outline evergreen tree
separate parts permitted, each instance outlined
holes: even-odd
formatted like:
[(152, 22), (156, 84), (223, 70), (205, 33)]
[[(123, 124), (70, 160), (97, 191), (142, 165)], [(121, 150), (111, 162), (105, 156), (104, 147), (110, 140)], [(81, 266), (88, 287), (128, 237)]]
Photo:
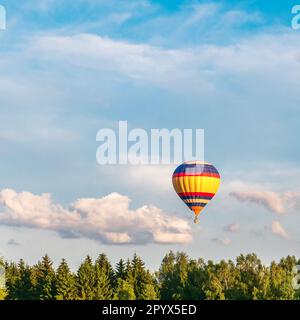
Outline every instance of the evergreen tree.
[(144, 299), (144, 298), (143, 292), (147, 292), (144, 290), (146, 290), (145, 286), (148, 285), (153, 285), (153, 280), (151, 274), (145, 269), (145, 265), (141, 258), (136, 254), (135, 253), (131, 264), (132, 268), (131, 272), (132, 276), (129, 279), (132, 281), (135, 295), (138, 300)]
[(57, 270), (56, 277), (55, 286), (56, 290), (56, 294), (55, 298), (58, 300), (72, 300), (76, 299), (76, 294), (75, 277), (71, 272), (67, 263), (65, 259), (62, 259), (62, 260)]
[(18, 264), (18, 271), (19, 275), (16, 281), (15, 286), (15, 290), (16, 298), (19, 300), (30, 300), (35, 298), (34, 292), (34, 284), (32, 280), (32, 272), (31, 267), (26, 264), (25, 263), (23, 259), (21, 259)]
[(158, 300), (158, 293), (156, 289), (155, 290), (155, 285), (154, 285), (150, 283), (145, 283), (141, 292), (141, 297), (139, 297), (143, 300)]
[(175, 253), (169, 252), (163, 259), (158, 272), (154, 276), (146, 268), (141, 258), (135, 254), (132, 260), (128, 259), (126, 265), (122, 259), (116, 265), (115, 273), (105, 254), (100, 254), (94, 265), (89, 255), (79, 267), (75, 277), (70, 270), (64, 258), (55, 273), (50, 259), (46, 254), (37, 265), (30, 267), (21, 259), (18, 264), (12, 262), (8, 263), (0, 259), (0, 280), (1, 282), (1, 267), (4, 263), (6, 284), (5, 288), (0, 282), (0, 299), (97, 299), (119, 299), (123, 300), (140, 299), (186, 299), (190, 300), (201, 299), (283, 299), (287, 300), (300, 299), (300, 289), (295, 288), (295, 266), (300, 263), (295, 257), (291, 256), (281, 259), (279, 263), (274, 262), (268, 267), (263, 266), (261, 262), (255, 254), (241, 255), (236, 259), (236, 263), (222, 260), (219, 264), (209, 261), (205, 263), (203, 259), (194, 260), (189, 258), (184, 252)]
[(125, 279), (127, 275), (126, 270), (126, 265), (123, 259), (120, 259), (116, 266), (116, 270), (115, 277), (117, 280), (120, 279), (126, 280)]
[(95, 288), (94, 290), (95, 282), (95, 269), (92, 260), (88, 255), (85, 260), (80, 266), (77, 272), (76, 283), (77, 291), (77, 295), (78, 299), (83, 300), (90, 300), (94, 299), (94, 294)]
[(55, 272), (52, 266), (53, 264), (48, 255), (46, 254), (42, 259), (42, 261), (37, 264), (35, 270), (35, 276), (36, 284), (35, 288), (36, 294), (41, 300), (47, 300), (54, 299), (55, 297)]
[(7, 292), (6, 299), (9, 300), (14, 300), (18, 299), (17, 291), (16, 288), (16, 284), (19, 277), (19, 271), (16, 263), (12, 262), (10, 263), (6, 262), (5, 265), (5, 272), (6, 288)]
[(116, 300), (135, 300), (136, 298), (133, 285), (127, 280), (124, 280), (120, 278), (117, 280), (117, 284), (114, 296), (115, 301)]
[(114, 273), (112, 267), (105, 254), (101, 254), (96, 261), (95, 266), (95, 294), (94, 298), (98, 300), (107, 300), (112, 299), (113, 295)]
[(132, 265), (130, 259), (127, 259), (126, 264), (125, 272), (126, 276), (125, 275), (126, 280), (128, 280), (133, 286), (134, 281), (133, 276), (133, 270)]

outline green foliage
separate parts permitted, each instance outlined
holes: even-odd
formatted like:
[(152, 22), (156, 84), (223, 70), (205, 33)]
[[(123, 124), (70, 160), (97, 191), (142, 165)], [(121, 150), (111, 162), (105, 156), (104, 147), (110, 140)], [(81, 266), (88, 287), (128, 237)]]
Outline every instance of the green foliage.
[(151, 275), (149, 271), (145, 269), (145, 265), (141, 258), (135, 254), (134, 255), (131, 265), (130, 271), (128, 272), (127, 279), (132, 283), (134, 290), (135, 295), (138, 300), (146, 300), (148, 291), (151, 290), (149, 286), (153, 285), (153, 280)]
[(72, 300), (76, 299), (76, 285), (75, 278), (74, 274), (70, 271), (69, 267), (65, 259), (62, 259), (62, 260), (57, 270), (56, 275), (55, 284), (56, 290), (56, 294), (55, 298), (58, 300)]
[(155, 289), (155, 285), (151, 283), (146, 283), (143, 287), (142, 289), (140, 298), (143, 300), (158, 300), (158, 293)]
[(113, 295), (114, 276), (114, 272), (112, 267), (105, 254), (101, 254), (96, 261), (95, 266), (95, 274), (94, 299), (101, 300), (108, 300), (112, 299)]
[(300, 263), (295, 257), (291, 256), (281, 259), (278, 263), (272, 262), (269, 267), (264, 266), (260, 260), (255, 254), (241, 255), (237, 257), (235, 262), (222, 260), (218, 262), (191, 259), (183, 252), (174, 253), (170, 251), (163, 259), (158, 271), (154, 274), (147, 270), (142, 259), (136, 254), (125, 262), (121, 258), (114, 269), (105, 254), (100, 254), (94, 263), (88, 255), (74, 274), (70, 269), (66, 261), (62, 260), (56, 271), (53, 269), (52, 262), (46, 254), (37, 265), (29, 266), (21, 259), (18, 264), (11, 262), (5, 262), (0, 258), (0, 265), (5, 267), (6, 288), (0, 288), (0, 299), (11, 299), (26, 300), (30, 299), (89, 300), (105, 299), (128, 300), (182, 299), (193, 300), (255, 299), (284, 300), (300, 300), (300, 289), (294, 288), (295, 282), (295, 266)]
[(32, 268), (26, 264), (25, 264), (24, 260), (21, 259), (18, 264), (18, 276), (15, 283), (15, 294), (17, 299), (22, 300), (30, 300), (35, 298), (35, 286), (33, 281), (32, 272)]
[(0, 300), (5, 300), (5, 299), (7, 295), (6, 290), (2, 288), (0, 290)]
[(94, 294), (95, 288), (94, 290), (96, 276), (95, 269), (92, 260), (88, 255), (85, 260), (80, 266), (77, 273), (76, 283), (77, 287), (77, 298), (81, 300), (93, 300), (94, 298)]
[(114, 299), (117, 300), (135, 300), (136, 298), (133, 285), (127, 280), (125, 280), (121, 278), (119, 278), (117, 282), (117, 286), (115, 290)]
[(120, 259), (116, 266), (116, 270), (115, 275), (117, 279), (123, 279), (123, 280), (125, 279), (127, 274), (126, 271), (126, 265), (123, 259)]
[(36, 281), (35, 288), (35, 293), (37, 297), (41, 300), (50, 300), (55, 298), (55, 272), (52, 266), (53, 264), (51, 260), (47, 254), (42, 258), (42, 261), (38, 262), (34, 269), (35, 281)]
[(19, 276), (19, 272), (18, 267), (16, 263), (10, 262), (11, 263), (6, 262), (5, 265), (5, 270), (6, 288), (7, 292), (6, 299), (9, 300), (14, 300), (18, 298), (17, 293), (18, 288), (16, 284)]
[(4, 259), (0, 257), (0, 300), (4, 300), (5, 299), (7, 295), (7, 291), (5, 287), (6, 286), (5, 279), (5, 265), (3, 260)]
[(293, 300), (296, 293), (292, 286), (294, 275), (293, 271), (293, 267), (288, 260), (284, 261), (283, 260), (278, 264), (272, 262), (270, 269), (270, 281), (268, 293), (268, 298), (274, 300)]

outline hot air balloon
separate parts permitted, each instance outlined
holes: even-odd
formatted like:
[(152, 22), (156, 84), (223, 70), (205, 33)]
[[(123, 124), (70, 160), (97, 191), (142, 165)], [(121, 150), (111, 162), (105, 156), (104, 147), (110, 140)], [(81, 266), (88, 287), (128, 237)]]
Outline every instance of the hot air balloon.
[(196, 161), (189, 161), (191, 162), (186, 162), (178, 166), (174, 172), (172, 178), (172, 182), (175, 190), (178, 195), (193, 212), (194, 212), (195, 216), (194, 223), (198, 223), (198, 216), (203, 209), (210, 201), (213, 198), (217, 191), (220, 183), (220, 177), (219, 173), (216, 168), (212, 165), (208, 163)]

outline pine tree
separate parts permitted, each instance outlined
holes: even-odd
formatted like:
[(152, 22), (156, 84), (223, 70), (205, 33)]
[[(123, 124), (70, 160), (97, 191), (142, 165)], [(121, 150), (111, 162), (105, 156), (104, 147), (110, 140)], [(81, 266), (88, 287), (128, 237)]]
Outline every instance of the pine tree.
[(77, 272), (76, 283), (77, 291), (77, 295), (78, 299), (83, 300), (90, 300), (94, 299), (95, 273), (95, 269), (92, 260), (88, 255), (85, 260), (80, 266)]
[(156, 290), (154, 285), (150, 283), (147, 283), (143, 285), (143, 288), (141, 294), (141, 300), (158, 300), (158, 292)]
[(107, 257), (105, 254), (100, 254), (96, 260), (95, 265), (97, 265), (108, 274), (109, 279), (111, 287), (114, 287), (115, 281), (115, 273), (112, 266)]
[(32, 271), (30, 266), (26, 264), (25, 263), (23, 259), (21, 259), (18, 264), (19, 276), (15, 284), (15, 289), (16, 295), (18, 300), (30, 300), (35, 298), (34, 294), (33, 293), (33, 287), (34, 287), (32, 279)]
[[(153, 287), (153, 280), (151, 275), (149, 271), (145, 269), (145, 265), (141, 258), (136, 254), (135, 253), (131, 263), (132, 269), (132, 276), (130, 280), (133, 282), (134, 291), (136, 298), (136, 299), (141, 300), (147, 298), (147, 296), (142, 293), (147, 293), (147, 288), (144, 286), (148, 285), (152, 285)], [(149, 286), (148, 289), (149, 291)]]
[(120, 259), (116, 266), (116, 272), (115, 276), (117, 280), (119, 279), (123, 279), (123, 281), (126, 277), (126, 265), (123, 259)]
[(55, 298), (58, 300), (72, 300), (76, 299), (76, 294), (75, 277), (71, 272), (67, 263), (65, 259), (62, 259), (62, 260), (57, 270), (56, 277), (55, 286), (56, 290), (56, 294)]
[(117, 286), (115, 291), (114, 298), (116, 300), (135, 300), (136, 298), (133, 285), (127, 280), (122, 280), (124, 279), (119, 278), (117, 282)]
[[(241, 255), (236, 259), (236, 263), (229, 260), (218, 263), (211, 261), (205, 263), (203, 259), (194, 260), (189, 258), (185, 253), (179, 252), (175, 254), (171, 252), (165, 256), (155, 277), (146, 269), (143, 260), (135, 254), (131, 262), (128, 258), (126, 265), (122, 258), (116, 266), (116, 273), (105, 255), (100, 254), (94, 265), (89, 255), (80, 266), (75, 277), (70, 270), (64, 258), (56, 271), (54, 272), (50, 258), (46, 254), (37, 265), (30, 267), (21, 259), (18, 264), (4, 262), (5, 270), (6, 288), (0, 287), (0, 299), (93, 299), (118, 299), (122, 300), (139, 299), (205, 299), (271, 299), (300, 300), (300, 290), (295, 288), (295, 265), (300, 263), (293, 257), (282, 258), (279, 263), (274, 262), (268, 267), (263, 266), (255, 254)], [(0, 259), (0, 270), (4, 260)]]
[(51, 260), (47, 254), (42, 258), (42, 261), (38, 263), (35, 269), (36, 285), (35, 289), (36, 293), (40, 300), (47, 300), (54, 299), (55, 297), (55, 272), (52, 266), (53, 264)]
[(130, 280), (132, 283), (133, 285), (133, 272), (132, 265), (130, 259), (127, 259), (126, 264), (125, 272), (126, 276), (126, 279)]
[(16, 283), (19, 277), (19, 272), (18, 267), (16, 263), (12, 262), (11, 263), (5, 262), (5, 272), (6, 288), (7, 292), (6, 299), (9, 300), (15, 300), (19, 297), (17, 297)]
[(95, 293), (94, 298), (98, 300), (107, 300), (112, 299), (113, 295), (113, 294), (114, 273), (112, 267), (107, 258), (105, 254), (101, 254), (96, 261), (95, 266)]

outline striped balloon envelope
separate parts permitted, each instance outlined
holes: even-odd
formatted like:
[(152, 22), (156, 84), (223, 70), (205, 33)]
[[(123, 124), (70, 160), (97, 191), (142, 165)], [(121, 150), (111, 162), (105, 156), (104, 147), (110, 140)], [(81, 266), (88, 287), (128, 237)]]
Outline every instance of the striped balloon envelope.
[(177, 167), (173, 174), (172, 178), (172, 182), (175, 190), (178, 195), (185, 203), (195, 214), (195, 218), (194, 222), (197, 223), (198, 221), (198, 216), (203, 209), (210, 201), (214, 196), (219, 188), (220, 180), (220, 175), (216, 168), (212, 165), (208, 163), (196, 161), (189, 161), (191, 162), (186, 162)]

